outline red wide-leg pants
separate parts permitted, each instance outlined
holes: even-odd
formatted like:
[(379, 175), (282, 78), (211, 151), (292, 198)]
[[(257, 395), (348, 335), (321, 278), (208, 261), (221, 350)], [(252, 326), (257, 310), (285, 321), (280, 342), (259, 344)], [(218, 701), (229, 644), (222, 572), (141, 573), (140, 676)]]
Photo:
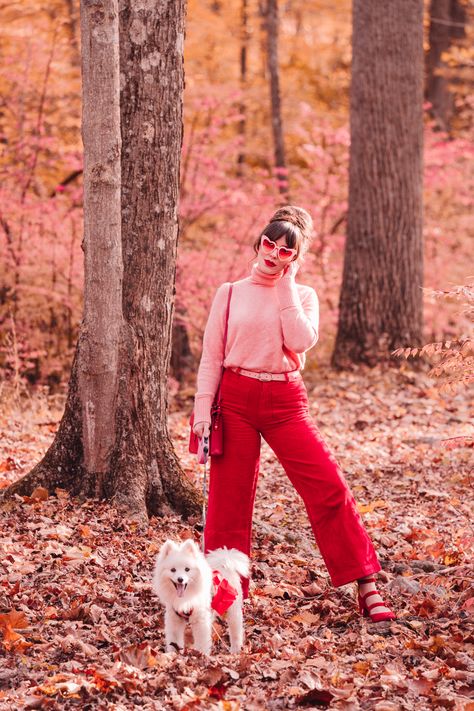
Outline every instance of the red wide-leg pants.
[[(211, 458), (208, 508), (204, 536), (206, 552), (224, 546), (238, 549), (250, 556), (252, 516), (259, 469), (261, 436), (265, 439), (278, 458), (290, 480), (303, 500), (316, 541), (334, 585), (340, 586), (380, 570), (380, 566), (372, 543), (357, 511), (355, 501), (336, 462), (324, 442), (309, 413), (307, 392), (302, 379), (291, 381), (261, 381), (225, 369), (221, 388), (224, 435), (224, 454)], [(244, 595), (248, 596), (248, 581), (243, 581)]]

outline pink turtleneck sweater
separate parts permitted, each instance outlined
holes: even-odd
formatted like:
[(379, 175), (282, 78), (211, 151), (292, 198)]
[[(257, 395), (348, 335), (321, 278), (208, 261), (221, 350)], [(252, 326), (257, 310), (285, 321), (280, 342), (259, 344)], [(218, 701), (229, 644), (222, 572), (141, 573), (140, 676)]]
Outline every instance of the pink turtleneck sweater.
[(197, 392), (195, 396), (194, 422), (210, 422), (210, 409), (220, 380), (222, 363), (227, 368), (236, 367), (259, 372), (281, 373), (303, 368), (305, 361), (305, 352), (318, 341), (319, 309), (317, 295), (313, 288), (295, 283), (294, 278), (279, 273), (275, 275), (266, 275), (255, 264), (250, 276), (234, 283), (230, 306), (226, 350), (223, 362), (223, 343), (228, 292), (230, 284), (225, 282), (218, 288), (212, 304), (203, 339), (203, 348), (197, 379)]

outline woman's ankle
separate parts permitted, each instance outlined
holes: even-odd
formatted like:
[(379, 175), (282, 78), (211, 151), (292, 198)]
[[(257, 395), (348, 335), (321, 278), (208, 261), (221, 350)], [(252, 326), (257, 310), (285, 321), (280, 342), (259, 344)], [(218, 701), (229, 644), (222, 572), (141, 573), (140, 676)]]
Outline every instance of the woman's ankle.
[(376, 584), (376, 577), (373, 575), (369, 575), (362, 578), (356, 580), (359, 585), (373, 584)]

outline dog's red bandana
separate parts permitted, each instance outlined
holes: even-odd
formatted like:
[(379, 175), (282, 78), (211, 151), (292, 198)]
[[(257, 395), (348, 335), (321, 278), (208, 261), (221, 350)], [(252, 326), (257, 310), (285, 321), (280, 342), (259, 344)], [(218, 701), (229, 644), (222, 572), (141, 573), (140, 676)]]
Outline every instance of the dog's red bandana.
[(211, 606), (219, 615), (223, 615), (233, 603), (237, 597), (238, 594), (236, 589), (215, 569), (213, 572), (213, 582), (215, 589), (214, 595), (212, 599)]
[[(211, 607), (221, 616), (226, 612), (236, 599), (238, 594), (236, 589), (224, 578), (222, 576), (219, 571), (215, 570), (213, 572), (213, 583), (215, 591), (211, 603)], [(193, 612), (193, 608), (188, 613), (183, 612), (179, 612), (173, 608), (176, 614), (181, 618), (188, 621)]]

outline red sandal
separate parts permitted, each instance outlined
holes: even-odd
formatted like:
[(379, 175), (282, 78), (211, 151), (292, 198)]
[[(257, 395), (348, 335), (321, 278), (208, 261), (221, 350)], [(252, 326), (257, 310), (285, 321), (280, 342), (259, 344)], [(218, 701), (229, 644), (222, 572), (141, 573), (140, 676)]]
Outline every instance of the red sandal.
[[(372, 613), (371, 609), (382, 606), (388, 607), (384, 601), (370, 604), (366, 602), (367, 598), (373, 595), (380, 595), (377, 589), (365, 593), (364, 595), (360, 595), (360, 590), (358, 590), (358, 602), (360, 614), (364, 617), (369, 617), (372, 622), (379, 622), (396, 619), (396, 615), (390, 610), (386, 612)], [(375, 578), (365, 578), (362, 582), (363, 584), (367, 583), (376, 582)]]

